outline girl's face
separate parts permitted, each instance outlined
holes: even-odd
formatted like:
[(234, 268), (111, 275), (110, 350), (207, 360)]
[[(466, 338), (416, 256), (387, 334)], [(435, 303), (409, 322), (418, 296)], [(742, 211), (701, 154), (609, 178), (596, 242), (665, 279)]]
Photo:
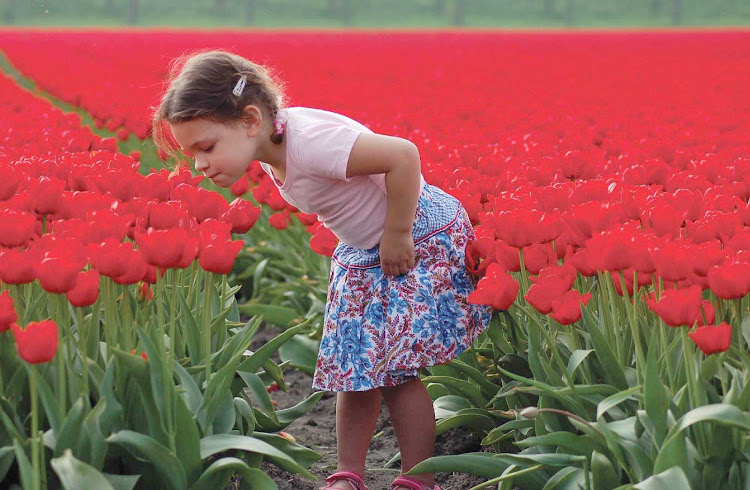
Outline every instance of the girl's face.
[(255, 158), (258, 143), (255, 130), (242, 122), (231, 124), (221, 123), (201, 118), (170, 125), (173, 135), (185, 153), (195, 158), (195, 169), (206, 176), (215, 184), (221, 187), (229, 187), (242, 177), (248, 167)]

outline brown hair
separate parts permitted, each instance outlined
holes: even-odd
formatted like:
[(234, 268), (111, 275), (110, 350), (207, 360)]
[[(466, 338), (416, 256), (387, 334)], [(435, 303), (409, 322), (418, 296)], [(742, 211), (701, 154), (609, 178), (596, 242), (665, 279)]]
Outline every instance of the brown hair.
[[(175, 142), (165, 132), (165, 123), (175, 124), (201, 118), (223, 123), (234, 123), (242, 119), (244, 107), (251, 104), (257, 106), (270, 121), (274, 121), (278, 112), (283, 106), (283, 89), (280, 83), (273, 78), (268, 69), (237, 55), (223, 51), (209, 51), (180, 56), (173, 62), (168, 81), (169, 85), (154, 113), (152, 126), (154, 139), (159, 149), (172, 156), (176, 149)], [(240, 96), (234, 95), (233, 90), (242, 76), (246, 76), (246, 84)], [(283, 133), (278, 135), (272, 133), (270, 141), (279, 145), (283, 139)]]

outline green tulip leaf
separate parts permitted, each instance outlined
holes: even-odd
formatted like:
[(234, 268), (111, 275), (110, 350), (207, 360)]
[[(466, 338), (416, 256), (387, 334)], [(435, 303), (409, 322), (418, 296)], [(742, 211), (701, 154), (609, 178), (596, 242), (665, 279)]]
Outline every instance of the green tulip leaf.
[(319, 346), (318, 341), (305, 336), (297, 336), (292, 338), (283, 345), (279, 347), (279, 355), (282, 361), (290, 361), (292, 366), (311, 375), (314, 373), (317, 360), (317, 354)]
[(255, 373), (261, 368), (266, 359), (270, 358), (273, 353), (282, 345), (288, 341), (297, 334), (308, 328), (307, 321), (290, 328), (266, 343), (241, 363), (236, 371)]
[(132, 451), (135, 450), (136, 456), (143, 455), (155, 468), (165, 483), (168, 482), (171, 488), (180, 489), (186, 488), (187, 483), (185, 471), (179, 459), (168, 449), (149, 436), (128, 430), (123, 430), (113, 434), (106, 439), (107, 443), (112, 443), (120, 445)]
[(70, 450), (66, 449), (62, 456), (54, 458), (49, 462), (51, 466), (60, 479), (64, 489), (69, 490), (115, 490), (107, 478), (103, 474), (93, 467), (75, 458)]
[(600, 402), (597, 407), (597, 419), (601, 418), (607, 411), (628, 399), (632, 399), (634, 395), (640, 391), (641, 386), (639, 385), (619, 392), (609, 396)]
[(191, 412), (183, 398), (179, 396), (175, 396), (173, 400), (176, 404), (175, 409), (176, 415), (175, 422), (176, 426), (175, 441), (177, 456), (185, 470), (186, 480), (189, 485), (196, 481), (200, 476), (202, 471), (202, 466), (200, 454), (200, 436), (197, 424), (192, 412)]
[(483, 408), (487, 405), (488, 401), (482, 394), (480, 388), (469, 381), (445, 376), (429, 376), (422, 379), (424, 383), (438, 383), (444, 385), (458, 395), (464, 397), (471, 402), (474, 407), (479, 408)]
[(251, 468), (243, 461), (237, 458), (229, 457), (225, 457), (216, 461), (209, 466), (194, 485), (190, 487), (190, 490), (212, 490), (226, 487), (235, 473), (239, 473), (241, 477), (243, 485), (247, 485), (254, 490), (278, 490), (278, 487), (271, 478), (258, 468)]
[(85, 416), (84, 405), (83, 398), (79, 398), (70, 409), (58, 433), (56, 433), (56, 442), (53, 457), (60, 457), (65, 449), (75, 449), (77, 454), (80, 456), (80, 449), (78, 443), (81, 434), (81, 430)]
[(265, 322), (287, 329), (300, 320), (300, 313), (294, 309), (282, 306), (271, 305), (255, 303), (246, 303), (239, 306), (239, 311), (250, 316), (261, 316)]
[(217, 453), (234, 449), (258, 454), (262, 455), (281, 468), (288, 471), (301, 474), (315, 481), (315, 477), (288, 455), (268, 443), (253, 437), (242, 436), (231, 434), (223, 434), (204, 437), (200, 442), (201, 452), (201, 457), (203, 460)]
[(578, 490), (585, 487), (585, 479), (584, 472), (581, 468), (569, 467), (565, 467), (557, 472), (545, 485), (541, 490)]
[(577, 349), (571, 355), (568, 362), (567, 369), (568, 377), (572, 379), (576, 371), (581, 364), (592, 351), (593, 353), (593, 349), (589, 349), (585, 350)]
[(605, 380), (619, 390), (625, 390), (628, 386), (623, 369), (616, 357), (603, 333), (603, 326), (600, 326), (600, 322), (594, 319), (592, 314), (587, 307), (581, 307), (583, 322), (589, 335), (591, 342), (597, 357), (604, 371), (603, 373)]
[(593, 488), (600, 490), (612, 490), (620, 485), (620, 475), (610, 460), (603, 454), (597, 451), (593, 451), (591, 458), (591, 469)]
[(662, 376), (661, 369), (659, 365), (659, 350), (656, 346), (658, 345), (657, 329), (655, 328), (652, 333), (650, 345), (652, 347), (648, 350), (644, 380), (644, 406), (649, 418), (654, 425), (655, 433), (655, 441), (658, 447), (662, 444), (667, 430), (667, 413), (669, 406), (669, 402), (667, 392), (662, 381)]
[(641, 482), (634, 486), (634, 490), (693, 490), (682, 468), (678, 467), (672, 467), (649, 478)]
[(323, 456), (308, 448), (304, 447), (276, 434), (270, 434), (257, 432), (254, 437), (267, 443), (280, 450), (291, 457), (295, 461), (303, 467), (308, 468)]
[(16, 439), (14, 442), (15, 454), (16, 460), (20, 475), (22, 487), (25, 489), (33, 488), (33, 470), (32, 465), (19, 441)]
[(310, 411), (318, 402), (324, 394), (324, 392), (320, 391), (314, 393), (299, 403), (286, 409), (277, 410), (276, 413), (277, 418), (281, 425), (285, 427)]
[(405, 474), (412, 475), (424, 473), (451, 472), (456, 472), (465, 473), (484, 478), (490, 479), (500, 476), (509, 465), (503, 461), (499, 461), (490, 453), (470, 453), (455, 455), (432, 457), (419, 463)]

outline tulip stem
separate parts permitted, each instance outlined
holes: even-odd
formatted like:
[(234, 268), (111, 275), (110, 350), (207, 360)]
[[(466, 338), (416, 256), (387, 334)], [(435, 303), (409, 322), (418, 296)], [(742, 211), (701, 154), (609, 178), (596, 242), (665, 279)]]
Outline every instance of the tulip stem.
[(519, 247), (519, 260), (521, 272), (521, 280), (523, 288), (521, 295), (522, 297), (529, 292), (529, 288), (530, 288), (524, 261), (523, 253), (523, 249)]
[(38, 406), (37, 377), (36, 368), (33, 364), (29, 364), (30, 368), (30, 386), (32, 419), (31, 422), (31, 445), (33, 476), (33, 488), (36, 490), (41, 490), (41, 473), (39, 453), (38, 426)]
[[(635, 349), (636, 357), (636, 366), (637, 384), (642, 385), (642, 376), (641, 369), (645, 369), (646, 364), (645, 359), (645, 355), (641, 343), (640, 332), (637, 325), (637, 319), (635, 310), (636, 305), (631, 304), (626, 282), (621, 271), (618, 274), (626, 306), (626, 313), (628, 318)], [(635, 295), (635, 288), (637, 288), (637, 282), (634, 285), (634, 297)]]
[(170, 434), (170, 442), (173, 446), (172, 448), (176, 455), (175, 438), (175, 425), (177, 417), (176, 410), (177, 403), (174, 397), (175, 391), (172, 389), (174, 385), (174, 360), (176, 356), (175, 351), (177, 343), (176, 340), (176, 319), (177, 313), (176, 309), (177, 297), (177, 283), (178, 285), (177, 274), (180, 269), (173, 269), (170, 271), (171, 281), (170, 323), (169, 330), (170, 348), (167, 354), (167, 372), (168, 382), (166, 386), (168, 387), (167, 399), (171, 415)]
[(203, 319), (202, 324), (204, 353), (205, 375), (206, 389), (207, 389), (211, 371), (211, 342), (212, 338), (211, 325), (211, 294), (213, 287), (214, 274), (208, 271), (205, 271), (205, 279), (203, 309), (202, 315)]
[[(618, 361), (621, 365), (625, 365), (625, 356), (621, 350), (625, 347), (620, 336), (622, 333), (618, 326), (617, 318), (615, 313), (616, 311), (616, 302), (613, 289), (613, 282), (607, 277), (606, 272), (599, 275), (600, 285), (606, 288), (610, 304), (608, 309), (610, 313), (611, 323), (611, 330), (615, 337), (614, 342), (616, 349)], [(628, 365), (630, 365), (630, 360), (628, 360)]]
[(83, 392), (87, 398), (89, 397), (88, 376), (88, 369), (86, 347), (88, 343), (88, 331), (84, 326), (84, 317), (82, 308), (76, 307), (76, 312), (78, 324), (79, 356), (82, 368), (83, 386)]
[[(60, 420), (64, 420), (67, 412), (66, 405), (66, 384), (65, 357), (67, 353), (64, 334), (64, 328), (57, 328), (59, 349), (56, 354), (56, 359), (58, 374), (58, 400)], [(60, 302), (62, 299), (59, 294), (53, 294), (51, 299), (54, 306), (56, 320), (62, 323), (62, 316), (60, 313)]]
[[(694, 385), (698, 375), (694, 371), (693, 355), (687, 327), (679, 327), (683, 350), (683, 359), (685, 363), (686, 375), (686, 382), (689, 400), (691, 406), (685, 412), (699, 407), (699, 403)], [(702, 455), (706, 455), (707, 446), (704, 437), (704, 433), (701, 426), (693, 427)]]

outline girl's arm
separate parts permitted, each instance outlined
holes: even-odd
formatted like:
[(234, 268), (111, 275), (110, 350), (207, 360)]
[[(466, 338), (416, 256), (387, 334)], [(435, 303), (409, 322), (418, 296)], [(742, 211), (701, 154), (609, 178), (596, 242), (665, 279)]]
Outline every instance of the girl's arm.
[(379, 174), (384, 173), (387, 193), (387, 209), (384, 230), (380, 245), (381, 266), (386, 274), (401, 275), (414, 265), (414, 245), (411, 233), (419, 195), (421, 167), (418, 149), (412, 142), (399, 138), (363, 132), (357, 139), (350, 153), (346, 176)]

